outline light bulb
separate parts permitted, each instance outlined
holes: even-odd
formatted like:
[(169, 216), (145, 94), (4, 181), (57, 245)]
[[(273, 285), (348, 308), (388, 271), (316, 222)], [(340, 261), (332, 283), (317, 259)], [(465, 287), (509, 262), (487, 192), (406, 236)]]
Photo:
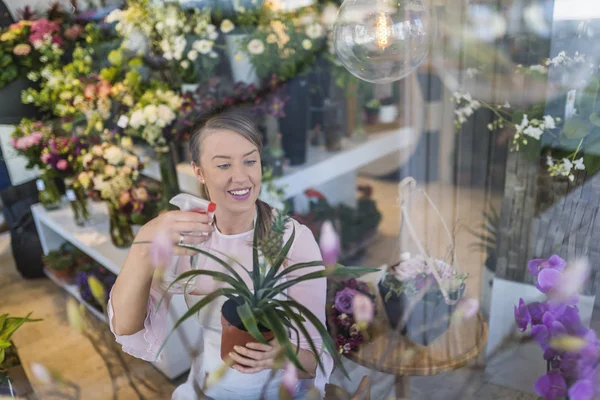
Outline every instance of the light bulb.
[(374, 83), (389, 83), (405, 77), (421, 64), (427, 55), (431, 24), (430, 14), (422, 0), (345, 0), (340, 8), (334, 28), (334, 47), (339, 60), (350, 73), (363, 80)]

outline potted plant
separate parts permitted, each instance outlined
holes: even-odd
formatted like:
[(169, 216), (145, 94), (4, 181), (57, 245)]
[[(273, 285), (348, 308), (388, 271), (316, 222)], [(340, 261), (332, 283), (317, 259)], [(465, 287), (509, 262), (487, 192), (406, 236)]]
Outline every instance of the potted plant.
[[(465, 289), (465, 280), (469, 274), (458, 273), (448, 264), (440, 259), (433, 260), (434, 266), (440, 278), (439, 284), (434, 276), (430, 266), (423, 257), (404, 253), (401, 262), (385, 274), (378, 284), (391, 327), (396, 329), (401, 321), (405, 321), (400, 332), (412, 342), (426, 346), (430, 344), (447, 330), (450, 324), (450, 317), (456, 308), (456, 304), (463, 294)], [(447, 300), (444, 291), (448, 296)]]
[(43, 262), (46, 268), (58, 279), (67, 283), (71, 282), (75, 276), (75, 259), (74, 254), (68, 251), (62, 246), (58, 250), (54, 250), (43, 256)]
[(379, 111), (379, 122), (384, 123), (391, 123), (395, 121), (398, 115), (398, 108), (396, 103), (393, 97), (388, 97), (381, 100), (381, 103)]
[(379, 112), (381, 105), (380, 100), (373, 98), (368, 101), (365, 105), (366, 124), (371, 125), (377, 123), (379, 116)]
[(24, 323), (41, 321), (41, 319), (30, 319), (31, 312), (26, 317), (11, 317), (7, 314), (0, 315), (0, 395), (24, 396), (32, 392), (31, 387), (26, 379), (26, 375), (22, 367), (15, 347), (10, 339), (17, 329), (19, 329)]
[[(253, 264), (250, 272), (253, 290), (247, 285), (239, 274), (224, 260), (210, 253), (191, 246), (181, 245), (217, 262), (227, 270), (229, 274), (216, 271), (204, 270), (189, 271), (180, 275), (171, 285), (200, 276), (210, 276), (220, 281), (226, 282), (230, 287), (220, 288), (209, 294), (193, 306), (178, 320), (170, 334), (186, 320), (194, 315), (214, 300), (222, 296), (227, 298), (222, 309), (222, 320), (223, 330), (221, 346), (221, 354), (224, 359), (236, 345), (243, 346), (250, 341), (257, 341), (266, 344), (271, 337), (275, 337), (282, 347), (283, 355), (291, 361), (298, 369), (303, 370), (296, 354), (296, 347), (299, 343), (291, 343), (287, 329), (304, 334), (320, 368), (324, 368), (318, 352), (305, 327), (306, 322), (312, 323), (322, 337), (324, 349), (338, 361), (339, 354), (326, 328), (313, 313), (303, 305), (284, 295), (287, 289), (301, 282), (325, 277), (342, 276), (357, 277), (367, 273), (377, 271), (376, 269), (359, 267), (346, 267), (339, 264), (331, 265), (322, 270), (306, 274), (296, 278), (283, 281), (289, 273), (303, 269), (325, 265), (322, 260), (296, 264), (281, 268), (295, 238), (294, 230), (286, 242), (282, 247), (282, 238), (288, 216), (282, 211), (275, 216), (269, 235), (263, 240), (258, 240), (258, 229), (254, 230), (253, 249)], [(259, 255), (259, 251), (264, 256), (262, 261)]]

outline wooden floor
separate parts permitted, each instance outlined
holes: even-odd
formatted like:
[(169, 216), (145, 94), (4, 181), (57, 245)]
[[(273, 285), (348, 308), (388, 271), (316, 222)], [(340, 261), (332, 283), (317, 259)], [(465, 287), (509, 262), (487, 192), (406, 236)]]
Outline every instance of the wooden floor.
[[(76, 383), (80, 391), (80, 398), (85, 400), (106, 399), (137, 399), (122, 371), (114, 371), (116, 378), (112, 379), (102, 358), (88, 339), (71, 328), (67, 322), (65, 305), (68, 295), (48, 279), (29, 281), (23, 280), (16, 272), (11, 254), (9, 237), (3, 234), (0, 238), (0, 313), (22, 316), (33, 310), (33, 317), (45, 319), (43, 321), (24, 325), (14, 336), (14, 341), (36, 392), (39, 398), (63, 399), (68, 397), (49, 394), (44, 386), (31, 377), (30, 363), (35, 361), (60, 374), (64, 379)], [(448, 222), (458, 233), (456, 242), (459, 249), (459, 259), (462, 270), (471, 274), (468, 285), (468, 293), (473, 296), (479, 296), (481, 266), (484, 258), (483, 254), (470, 252), (467, 245), (474, 240), (461, 227), (474, 226), (480, 222), (484, 203), (488, 200), (482, 190), (458, 189), (449, 185), (437, 184), (427, 189), (446, 217)], [(400, 251), (398, 236), (400, 232), (400, 210), (397, 204), (397, 184), (360, 179), (361, 184), (373, 184), (374, 196), (384, 216), (380, 229), (381, 237), (368, 251), (364, 260), (365, 265), (376, 266), (397, 261)], [(169, 399), (175, 386), (148, 363), (124, 355), (127, 364), (135, 376), (145, 399)], [(436, 246), (443, 249), (439, 225), (423, 202), (416, 202), (412, 217), (419, 232)], [(113, 381), (118, 393), (113, 394)]]

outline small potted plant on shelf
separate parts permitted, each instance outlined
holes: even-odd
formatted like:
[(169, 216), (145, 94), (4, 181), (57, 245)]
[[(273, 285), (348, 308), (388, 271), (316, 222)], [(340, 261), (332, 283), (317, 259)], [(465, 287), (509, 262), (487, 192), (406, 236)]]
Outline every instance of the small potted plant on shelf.
[(48, 271), (58, 279), (66, 283), (72, 282), (75, 276), (76, 267), (74, 254), (61, 247), (60, 249), (51, 251), (43, 257), (43, 262)]
[(384, 123), (391, 123), (395, 121), (398, 115), (398, 108), (396, 103), (393, 97), (387, 97), (389, 98), (382, 99), (378, 117), (379, 118), (379, 122)]
[(27, 380), (15, 347), (10, 339), (17, 329), (19, 329), (24, 323), (41, 321), (41, 319), (30, 319), (31, 312), (26, 317), (11, 317), (7, 314), (0, 315), (0, 395), (25, 396), (33, 391)]
[(339, 264), (329, 265), (324, 269), (290, 279), (289, 273), (303, 269), (325, 265), (324, 261), (319, 260), (282, 267), (294, 240), (294, 231), (283, 246), (283, 235), (287, 220), (286, 212), (279, 212), (274, 219), (269, 235), (265, 238), (259, 241), (256, 228), (253, 241), (253, 265), (249, 271), (252, 281), (252, 286), (247, 285), (239, 274), (224, 260), (210, 253), (191, 246), (181, 245), (217, 262), (227, 270), (230, 274), (207, 270), (193, 270), (181, 274), (171, 285), (181, 281), (185, 282), (200, 276), (210, 276), (229, 285), (225, 288), (220, 288), (209, 294), (189, 309), (173, 327), (173, 331), (189, 318), (194, 316), (204, 307), (221, 296), (228, 298), (223, 305), (221, 318), (223, 329), (221, 348), (221, 355), (224, 361), (236, 345), (242, 346), (249, 342), (258, 341), (265, 344), (272, 338), (276, 338), (282, 348), (282, 354), (303, 371), (296, 354), (296, 347), (300, 343), (292, 343), (288, 334), (288, 329), (303, 334), (316, 358), (319, 367), (323, 368), (318, 352), (305, 326), (306, 321), (313, 324), (323, 339), (323, 348), (335, 359), (340, 357), (326, 328), (314, 314), (302, 304), (284, 295), (287, 289), (301, 282), (325, 277), (342, 276), (357, 277), (377, 270), (372, 268), (354, 267), (346, 267)]
[(372, 98), (374, 99), (369, 100), (365, 105), (366, 124), (370, 125), (374, 124), (378, 122), (379, 115), (379, 111), (381, 107), (381, 103), (378, 99)]
[[(433, 260), (434, 266), (440, 278), (440, 284), (434, 276), (432, 268), (422, 256), (403, 253), (401, 257), (402, 261), (385, 274), (378, 284), (391, 327), (395, 329), (402, 320), (401, 333), (411, 341), (426, 346), (430, 344), (447, 330), (451, 322), (450, 318), (456, 308), (456, 304), (463, 294), (465, 289), (465, 281), (469, 274), (459, 273), (453, 269), (451, 265), (439, 259)], [(444, 291), (448, 296), (450, 302), (444, 297)], [(411, 313), (405, 317), (406, 312)]]

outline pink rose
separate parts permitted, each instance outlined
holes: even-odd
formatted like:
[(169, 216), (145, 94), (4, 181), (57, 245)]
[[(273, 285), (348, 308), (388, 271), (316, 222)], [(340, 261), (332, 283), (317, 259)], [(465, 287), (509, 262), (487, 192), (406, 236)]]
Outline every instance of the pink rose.
[(35, 138), (30, 135), (29, 136), (23, 137), (22, 140), (22, 145), (25, 150), (35, 145)]
[(63, 171), (67, 169), (68, 165), (67, 161), (63, 159), (62, 159), (58, 161), (56, 165), (57, 169), (62, 170), (64, 170)]
[(33, 138), (35, 146), (41, 142), (43, 136), (41, 132), (37, 132), (37, 131), (31, 134), (32, 139)]

